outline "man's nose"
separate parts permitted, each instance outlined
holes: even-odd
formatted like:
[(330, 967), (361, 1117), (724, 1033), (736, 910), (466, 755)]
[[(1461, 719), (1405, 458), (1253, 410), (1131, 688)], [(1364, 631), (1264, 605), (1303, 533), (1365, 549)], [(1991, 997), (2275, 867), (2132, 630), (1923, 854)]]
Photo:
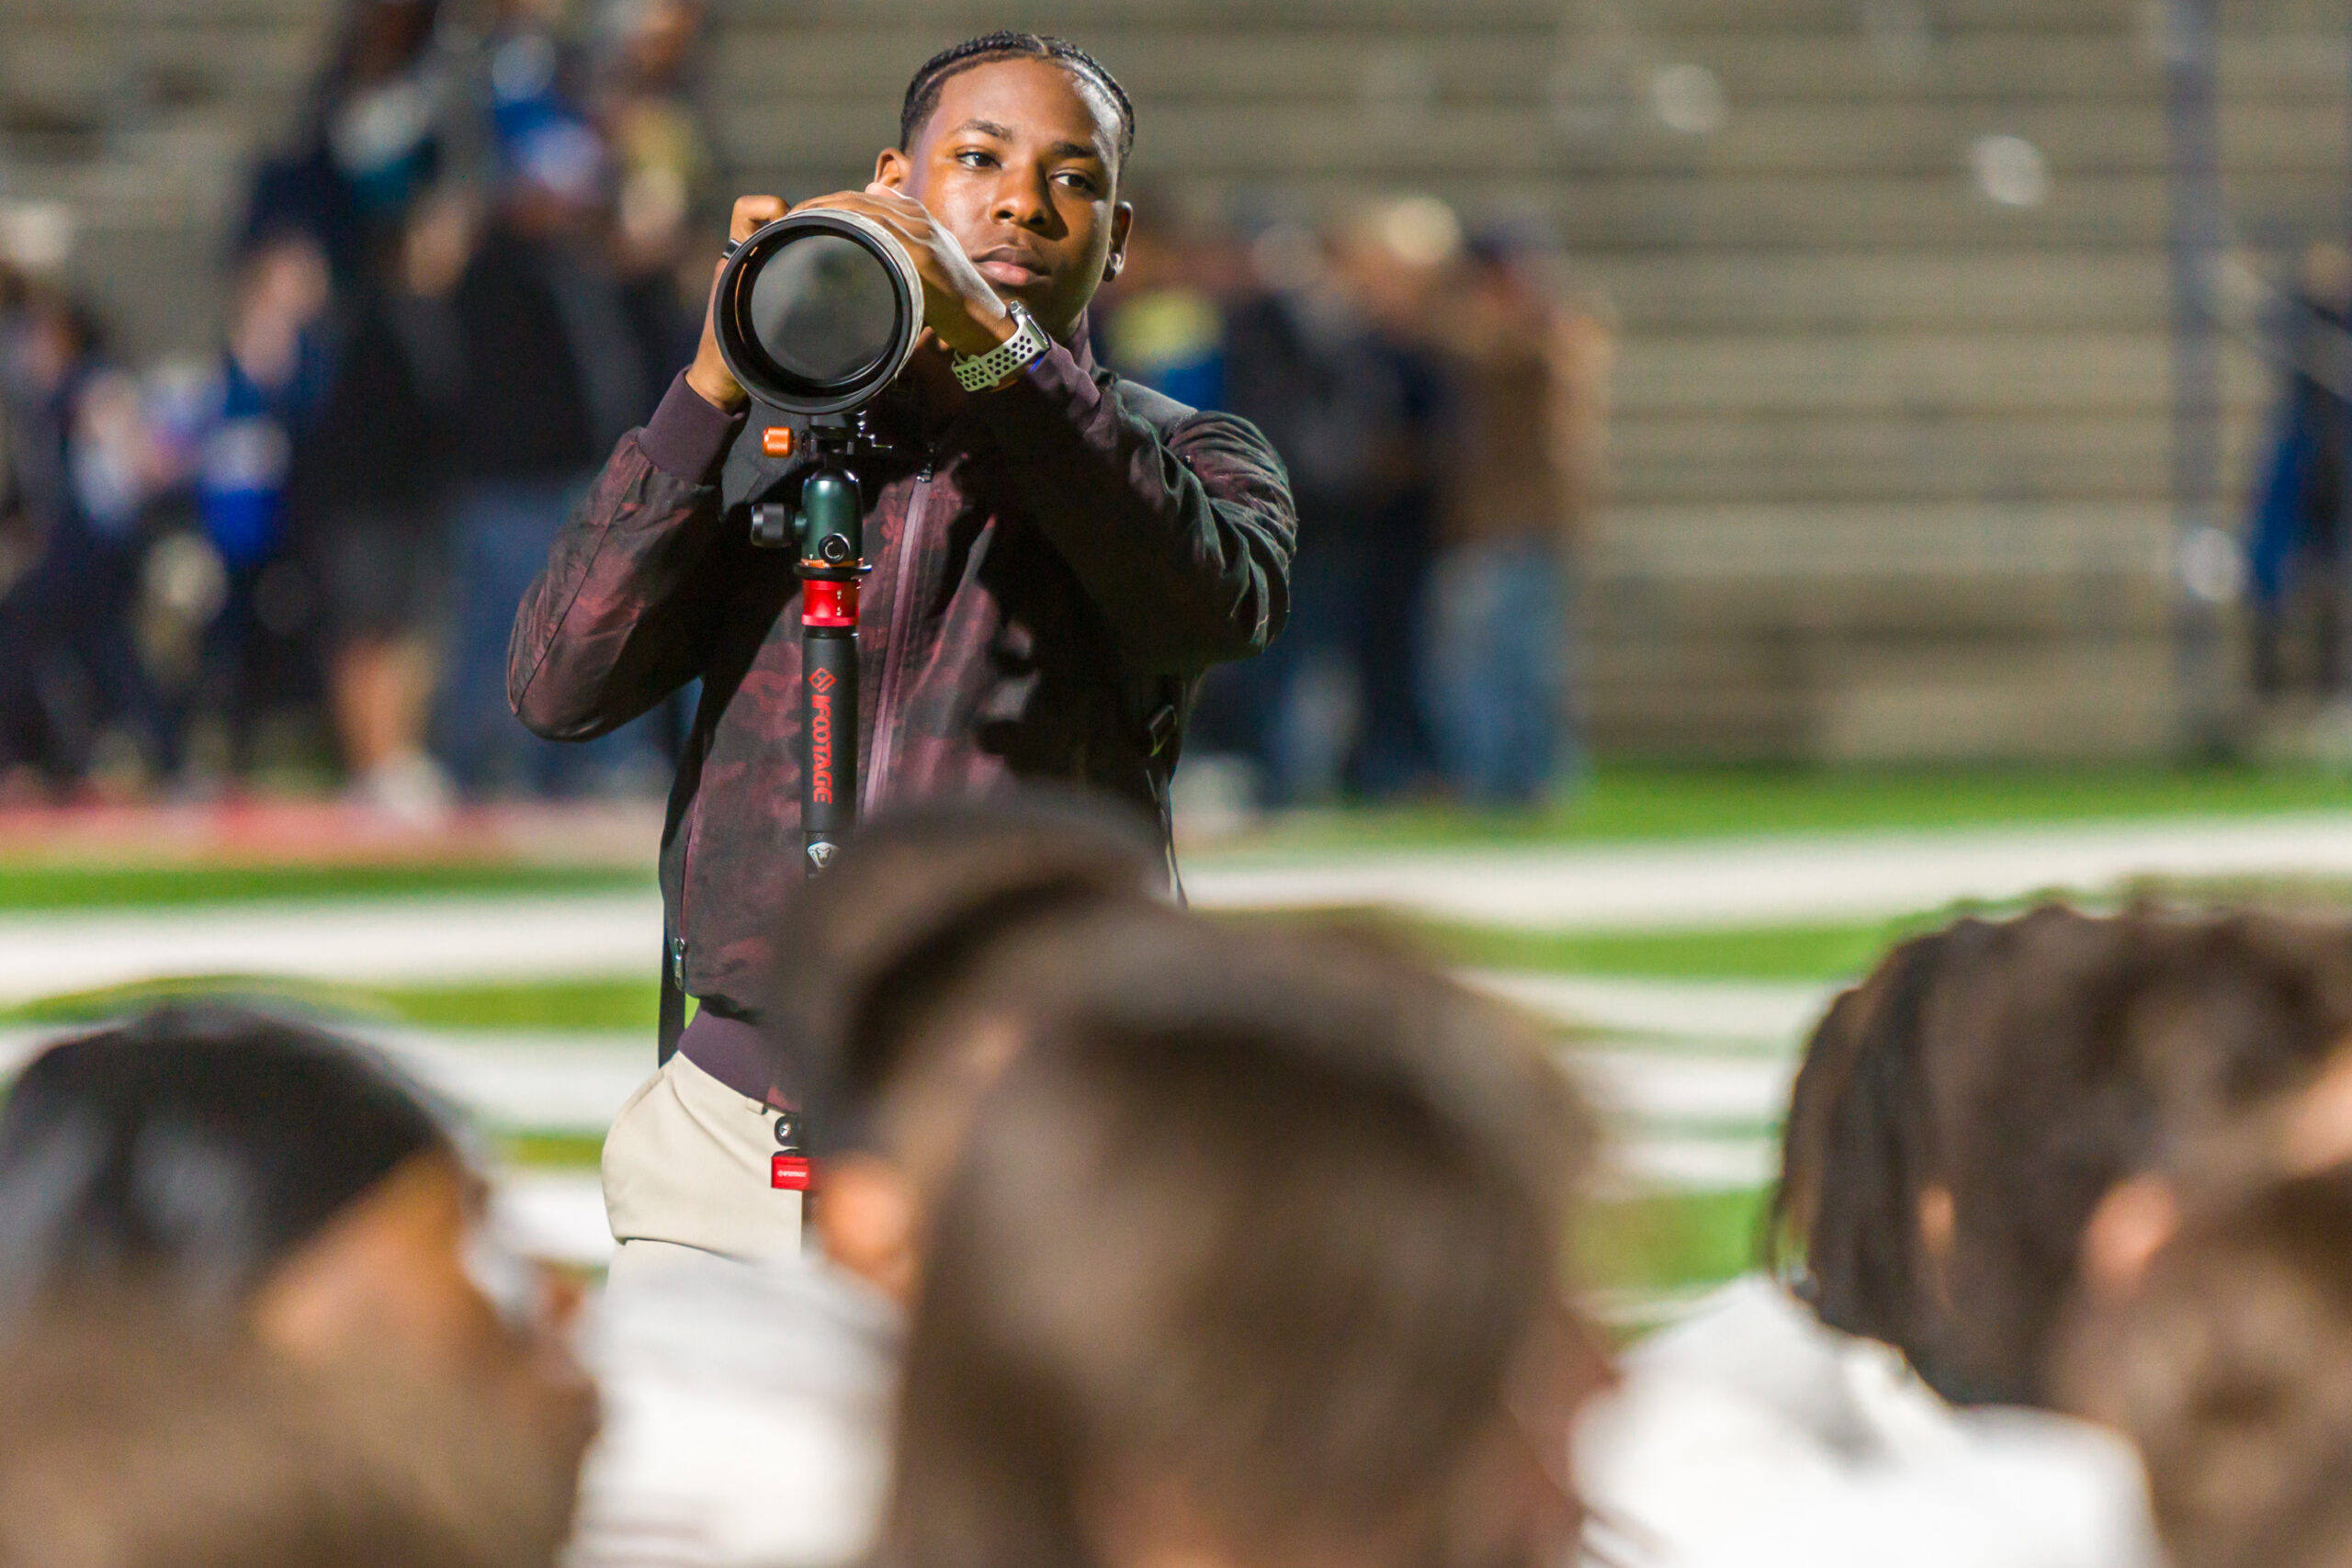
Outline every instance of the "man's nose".
[(996, 221), (1042, 232), (1052, 227), (1056, 212), (1043, 171), (1007, 168), (1000, 178), (994, 196), (991, 216)]

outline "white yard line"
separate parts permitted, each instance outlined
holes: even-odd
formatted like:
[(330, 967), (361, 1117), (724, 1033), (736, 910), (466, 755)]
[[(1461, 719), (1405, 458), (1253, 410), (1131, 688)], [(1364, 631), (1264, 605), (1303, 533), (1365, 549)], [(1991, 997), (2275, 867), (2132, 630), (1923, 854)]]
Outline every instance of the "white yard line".
[(1695, 979), (1640, 979), (1481, 970), (1463, 973), (1465, 982), (1556, 1023), (1601, 1032), (1763, 1045), (1780, 1051), (1794, 1051), (1840, 988), (1835, 985), (1733, 982)]
[[(2114, 890), (2136, 877), (2352, 876), (2352, 816), (2330, 816), (1797, 837), (1651, 845), (1359, 854), (1271, 865), (1199, 856), (1186, 870), (1189, 893), (1205, 909), (1374, 905), (1436, 917), (1549, 930), (1695, 927), (1893, 917), (1966, 899), (2008, 900), (2053, 887)], [(659, 953), (660, 905), (652, 892), (517, 897), (426, 897), (345, 902), (277, 903), (0, 917), (0, 1000), (27, 998), (168, 975), (247, 972), (325, 981), (408, 983), (651, 973)]]
[(1562, 1057), (1597, 1107), (1613, 1121), (1634, 1123), (1694, 1124), (1715, 1123), (1753, 1129), (1778, 1122), (1786, 1110), (1796, 1070), (1795, 1060), (1687, 1055), (1626, 1046), (1566, 1051)]
[(431, 983), (657, 973), (662, 924), (659, 896), (648, 893), (521, 897), (441, 897), (311, 903), (261, 903), (85, 914), (18, 915), (0, 919), (0, 999), (44, 997), (171, 975), (254, 974), (327, 982)]
[(594, 1172), (522, 1169), (503, 1172), (495, 1186), (494, 1213), (515, 1246), (528, 1255), (590, 1268), (608, 1267), (615, 1247), (605, 1206), (600, 1179)]
[(1604, 1178), (1633, 1190), (1721, 1191), (1751, 1190), (1771, 1181), (1777, 1173), (1779, 1150), (1773, 1140), (1763, 1138), (1729, 1139), (1691, 1136), (1639, 1136), (1617, 1143), (1603, 1168)]
[(1775, 836), (1764, 839), (1551, 849), (1536, 847), (1375, 852), (1289, 863), (1197, 860), (1186, 867), (1186, 885), (1195, 903), (1220, 909), (1366, 905), (1496, 925), (1565, 930), (1718, 927), (1754, 923), (1887, 918), (1966, 899), (2009, 900), (2052, 888), (2109, 890), (2138, 877), (2352, 876), (2352, 815), (2329, 812), (2245, 819), (2216, 818), (1917, 831)]

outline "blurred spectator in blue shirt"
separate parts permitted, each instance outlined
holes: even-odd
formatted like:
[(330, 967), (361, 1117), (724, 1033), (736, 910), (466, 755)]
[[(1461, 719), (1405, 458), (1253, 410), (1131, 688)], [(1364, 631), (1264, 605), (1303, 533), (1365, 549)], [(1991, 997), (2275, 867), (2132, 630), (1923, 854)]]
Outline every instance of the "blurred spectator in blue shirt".
[(313, 695), (315, 592), (308, 568), (297, 557), (288, 520), (288, 492), (297, 443), (314, 419), (328, 385), (327, 314), (332, 286), (324, 251), (306, 234), (289, 230), (260, 244), (238, 266), (225, 345), (169, 431), (187, 468), (200, 525), (222, 569), (223, 594), (205, 633), (195, 706), (226, 725), (232, 772), (242, 773), (251, 765), (254, 723), (272, 698)]
[[(2287, 306), (2279, 342), (2289, 367), (2274, 421), (2269, 454), (2260, 468), (2248, 528), (2253, 677), (2257, 694), (2275, 698), (2288, 688), (2287, 633), (2300, 597), (2311, 603), (2314, 650), (2309, 682), (2322, 696), (2340, 692), (2345, 676), (2346, 512), (2352, 500), (2345, 481), (2347, 447), (2352, 447), (2352, 401), (2346, 401), (2344, 378), (2352, 373), (2346, 320), (2352, 319), (2352, 256), (2341, 245), (2321, 244), (2306, 253), (2297, 291)], [(2320, 374), (2332, 368), (2334, 385)]]
[(152, 775), (163, 765), (163, 735), (156, 695), (134, 640), (131, 617), (139, 595), (141, 514), (166, 471), (148, 437), (139, 385), (102, 358), (99, 325), (85, 307), (52, 292), (35, 291), (12, 324), (0, 361), (11, 409), (16, 480), (38, 555), (0, 600), (0, 777), (34, 769), (54, 788), (71, 788), (87, 777), (110, 733), (134, 749), (138, 767)]

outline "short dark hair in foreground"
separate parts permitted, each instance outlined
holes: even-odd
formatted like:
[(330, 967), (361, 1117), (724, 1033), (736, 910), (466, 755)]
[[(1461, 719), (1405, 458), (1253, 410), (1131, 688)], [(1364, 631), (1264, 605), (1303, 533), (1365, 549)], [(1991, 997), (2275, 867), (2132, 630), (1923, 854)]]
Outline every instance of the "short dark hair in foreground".
[(1034, 786), (988, 798), (936, 801), (893, 809), (860, 826), (823, 879), (808, 884), (789, 901), (776, 931), (767, 1026), (777, 1045), (781, 1096), (808, 1111), (811, 1147), (820, 1156), (869, 1145), (876, 1110), (904, 1067), (903, 1054), (929, 1021), (1005, 941), (1027, 925), (1103, 903), (1143, 901), (1159, 891), (1164, 874), (1159, 847), (1139, 813), (1066, 789)]
[[(1353, 953), (1251, 934), (1204, 942), (1186, 963), (1137, 968), (1129, 995), (1053, 1027), (1009, 1067), (981, 1110), (944, 1201), (909, 1348), (897, 1488), (878, 1558), (892, 1568), (1074, 1568), (1101, 1560), (1104, 1529), (1186, 1531), (1239, 1561), (1311, 1560), (1332, 1551), (1371, 1562), (1405, 1546), (1456, 1547), (1465, 1478), (1524, 1383), (1532, 1344), (1557, 1347), (1570, 1200), (1589, 1139), (1573, 1096), (1540, 1048), (1510, 1023), (1392, 953)], [(1584, 1350), (1550, 1361), (1549, 1390), (1588, 1388), (1598, 1361)]]
[[(1857, 990), (1838, 1001), (1808, 1049), (1789, 1124), (1781, 1220), (1805, 1253), (1806, 1288), (1826, 1324), (1896, 1346), (1938, 1391), (1955, 1401), (2047, 1405), (2059, 1316), (2079, 1276), (2084, 1232), (2098, 1203), (2120, 1180), (2165, 1167), (2186, 1146), (2308, 1082), (2352, 1029), (2352, 931), (2341, 923), (2264, 914), (2187, 915), (2144, 910), (2098, 918), (2051, 906), (2003, 922), (1969, 919), (1895, 949)], [(1920, 1201), (1931, 1187), (1949, 1199), (1950, 1233), (1931, 1257)]]
[(130, 1021), (45, 1050), (22, 1073), (0, 1106), (0, 1319), (42, 1297), (129, 1285), (156, 1286), (198, 1311), (233, 1308), (282, 1259), (410, 1156), (455, 1149), (450, 1131), (422, 1092), (384, 1062), (347, 1042), (303, 1025), (225, 1006), (161, 1008)]

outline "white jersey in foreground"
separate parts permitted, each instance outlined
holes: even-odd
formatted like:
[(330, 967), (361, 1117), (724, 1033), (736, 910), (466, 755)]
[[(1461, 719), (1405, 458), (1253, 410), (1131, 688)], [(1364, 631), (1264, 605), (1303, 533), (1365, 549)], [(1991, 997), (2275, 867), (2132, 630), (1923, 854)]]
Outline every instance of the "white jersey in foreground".
[(605, 1401), (605, 1427), (584, 1467), (579, 1519), (566, 1568), (834, 1568), (859, 1559), (872, 1543), (888, 1479), (891, 1402), (896, 1391), (901, 1328), (896, 1308), (857, 1280), (813, 1258), (752, 1264), (677, 1248), (678, 1259), (617, 1283), (605, 1293), (590, 1355)]
[(2158, 1564), (2142, 1472), (2131, 1447), (2106, 1430), (2054, 1416), (2018, 1409), (1959, 1410), (1939, 1399), (1890, 1348), (1828, 1330), (1771, 1280), (1751, 1275), (1713, 1292), (1685, 1320), (1633, 1348), (1623, 1360), (1623, 1385), (1596, 1403), (1577, 1432), (1576, 1470), (1591, 1511), (1590, 1558), (1623, 1568), (2146, 1568)]

